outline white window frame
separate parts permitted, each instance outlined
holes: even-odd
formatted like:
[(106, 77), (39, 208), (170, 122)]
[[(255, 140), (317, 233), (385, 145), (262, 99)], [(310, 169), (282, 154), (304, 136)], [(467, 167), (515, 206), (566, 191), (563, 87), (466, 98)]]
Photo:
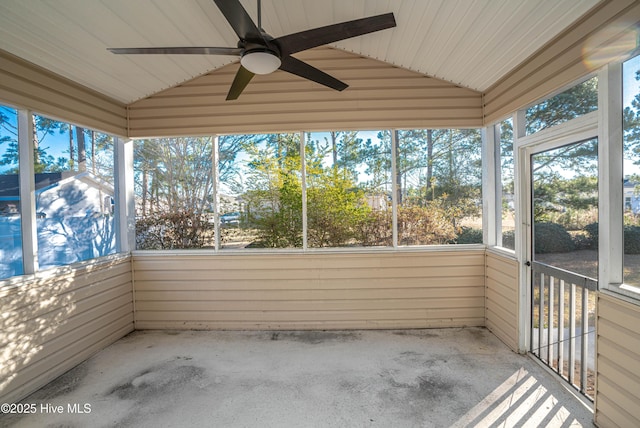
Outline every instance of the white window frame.
[(625, 61), (637, 55), (637, 51), (623, 59), (608, 64), (599, 71), (599, 140), (607, 143), (599, 145), (600, 172), (599, 181), (599, 192), (603, 195), (608, 195), (607, 200), (600, 200), (599, 213), (599, 289), (603, 292), (623, 299), (640, 306), (640, 287), (624, 283), (624, 202), (623, 181), (624, 177), (623, 164), (624, 155), (623, 142), (623, 85), (622, 66)]

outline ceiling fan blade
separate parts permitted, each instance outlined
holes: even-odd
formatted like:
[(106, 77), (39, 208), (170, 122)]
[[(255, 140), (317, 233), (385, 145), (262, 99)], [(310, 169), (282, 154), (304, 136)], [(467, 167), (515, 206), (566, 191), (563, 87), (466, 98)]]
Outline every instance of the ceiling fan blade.
[(233, 29), (241, 40), (253, 41), (258, 40), (263, 41), (264, 39), (261, 32), (241, 4), (239, 0), (213, 0)]
[(232, 84), (227, 95), (226, 100), (233, 100), (237, 99), (251, 80), (255, 74), (240, 65)]
[(180, 55), (184, 54), (195, 55), (225, 55), (236, 56), (241, 54), (243, 50), (242, 48), (219, 47), (155, 47), (151, 48), (106, 48), (114, 54), (175, 54)]
[(336, 90), (341, 91), (347, 88), (347, 84), (306, 63), (291, 56), (286, 56), (281, 59), (282, 63), (280, 69), (331, 88)]
[(393, 13), (379, 15), (345, 22), (317, 28), (288, 35), (280, 37), (274, 40), (279, 45), (283, 56), (346, 39), (378, 31), (396, 26), (396, 24)]

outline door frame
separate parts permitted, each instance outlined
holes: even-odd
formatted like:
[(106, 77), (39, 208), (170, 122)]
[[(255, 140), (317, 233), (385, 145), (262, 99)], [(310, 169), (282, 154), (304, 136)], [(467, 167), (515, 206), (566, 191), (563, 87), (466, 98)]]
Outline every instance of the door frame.
[(596, 111), (530, 135), (525, 135), (525, 108), (517, 112), (513, 119), (514, 139), (515, 186), (516, 222), (520, 227), (516, 227), (515, 246), (516, 258), (520, 260), (519, 267), (518, 320), (518, 349), (522, 354), (530, 351), (531, 289), (531, 267), (526, 265), (533, 259), (532, 248), (532, 191), (531, 155), (593, 138), (599, 138), (598, 125), (600, 112)]

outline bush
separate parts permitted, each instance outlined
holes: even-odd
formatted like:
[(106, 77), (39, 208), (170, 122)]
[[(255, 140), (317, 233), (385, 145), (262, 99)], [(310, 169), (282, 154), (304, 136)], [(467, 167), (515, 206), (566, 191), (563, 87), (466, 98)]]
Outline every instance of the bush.
[(640, 226), (624, 226), (624, 254), (640, 254)]
[(460, 232), (455, 239), (453, 243), (460, 244), (468, 244), (483, 243), (483, 232), (481, 229), (477, 229), (466, 227), (462, 227)]
[(502, 246), (506, 248), (513, 249), (515, 249), (515, 231), (513, 230), (509, 230), (504, 232), (503, 231), (502, 240)]
[(591, 248), (597, 249), (599, 235), (598, 230), (598, 223), (592, 223), (590, 224), (586, 225), (583, 230), (585, 231), (587, 235), (591, 242)]
[(206, 215), (188, 211), (162, 212), (151, 213), (140, 219), (136, 219), (136, 248), (142, 250), (201, 248), (213, 244), (214, 224), (209, 222)]
[(546, 253), (557, 253), (570, 252), (574, 250), (575, 246), (571, 236), (563, 226), (555, 223), (540, 223), (535, 225), (535, 237), (534, 235), (535, 253), (539, 254)]
[(585, 250), (597, 248), (597, 244), (594, 245), (594, 242), (588, 234), (583, 232), (584, 233), (577, 233), (573, 235), (574, 246), (576, 250)]
[[(624, 254), (640, 254), (640, 226), (628, 225), (624, 225)], [(592, 243), (591, 248), (596, 249), (598, 248), (598, 239), (599, 235), (598, 230), (598, 223), (593, 223), (586, 226), (584, 229), (588, 235)]]

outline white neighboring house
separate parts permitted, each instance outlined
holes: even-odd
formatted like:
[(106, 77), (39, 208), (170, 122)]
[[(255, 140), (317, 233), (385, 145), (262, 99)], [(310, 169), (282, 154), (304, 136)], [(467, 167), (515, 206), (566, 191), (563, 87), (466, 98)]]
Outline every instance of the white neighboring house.
[[(41, 174), (35, 175), (50, 175), (54, 177), (41, 179), (40, 186), (36, 185), (36, 204), (38, 215), (45, 218), (58, 217), (76, 217), (113, 215), (114, 205), (114, 189), (111, 184), (95, 176), (88, 171), (77, 173), (63, 173)], [(54, 174), (60, 176), (55, 178)]]
[(635, 215), (640, 214), (640, 183), (639, 183), (626, 179), (624, 181), (624, 211), (631, 211)]
[[(114, 216), (114, 189), (112, 185), (87, 171), (82, 172), (66, 171), (65, 172), (45, 173), (35, 175), (39, 266), (43, 268), (61, 265), (109, 254), (115, 252)], [(20, 241), (20, 229), (18, 179), (18, 175), (3, 175), (0, 181), (0, 245), (0, 252), (5, 260), (20, 260), (21, 248), (15, 243)]]

